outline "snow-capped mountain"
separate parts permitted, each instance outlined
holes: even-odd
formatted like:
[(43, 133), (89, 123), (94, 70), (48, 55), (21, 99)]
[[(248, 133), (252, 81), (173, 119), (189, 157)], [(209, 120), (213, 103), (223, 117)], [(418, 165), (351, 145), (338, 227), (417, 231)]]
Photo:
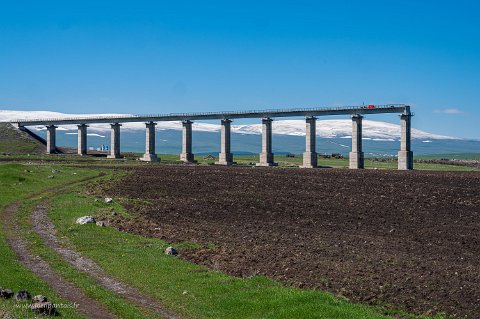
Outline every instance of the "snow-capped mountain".
[[(25, 119), (29, 120), (38, 119), (81, 117), (116, 116), (126, 116), (129, 114), (68, 114), (55, 112), (41, 111), (24, 111), (0, 110), (0, 122), (4, 122)], [(380, 141), (391, 141), (398, 140), (400, 136), (400, 125), (379, 121), (363, 120), (363, 138)], [(352, 127), (351, 121), (347, 119), (343, 120), (317, 120), (317, 136), (324, 138), (350, 138)], [(273, 122), (273, 133), (278, 135), (299, 136), (305, 136), (305, 121), (300, 119), (298, 120), (277, 120)], [(232, 133), (261, 135), (261, 124), (254, 124), (236, 125), (232, 124)], [(430, 133), (416, 129), (412, 129), (412, 138), (428, 140), (435, 139), (451, 140), (456, 138), (448, 136)], [(193, 125), (193, 130), (203, 132), (213, 132), (221, 130), (219, 124), (196, 122)], [(110, 130), (110, 124), (93, 124), (89, 126), (90, 135), (104, 136), (101, 134)], [(181, 130), (182, 126), (179, 121), (174, 121), (170, 122), (158, 122), (157, 130)], [(141, 122), (137, 123), (124, 123), (121, 130), (145, 130), (145, 125)], [(75, 134), (76, 125), (66, 125), (58, 127), (58, 130), (71, 131)], [(32, 127), (36, 130), (45, 130), (45, 127)]]

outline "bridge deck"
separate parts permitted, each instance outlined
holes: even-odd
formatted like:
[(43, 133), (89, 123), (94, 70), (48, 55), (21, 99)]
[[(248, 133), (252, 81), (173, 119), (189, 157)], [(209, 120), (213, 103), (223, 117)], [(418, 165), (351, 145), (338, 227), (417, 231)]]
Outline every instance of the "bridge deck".
[(105, 123), (148, 122), (190, 120), (204, 120), (227, 119), (250, 118), (266, 118), (293, 117), (304, 116), (302, 117), (317, 116), (340, 115), (397, 113), (410, 114), (410, 106), (402, 104), (389, 104), (387, 105), (376, 105), (372, 108), (362, 106), (321, 108), (283, 109), (256, 110), (244, 111), (222, 112), (186, 113), (156, 114), (158, 115), (136, 115), (105, 117), (84, 117), (62, 118), (34, 119), (36, 120), (17, 119), (9, 122), (18, 124), (19, 126), (50, 125), (84, 124)]

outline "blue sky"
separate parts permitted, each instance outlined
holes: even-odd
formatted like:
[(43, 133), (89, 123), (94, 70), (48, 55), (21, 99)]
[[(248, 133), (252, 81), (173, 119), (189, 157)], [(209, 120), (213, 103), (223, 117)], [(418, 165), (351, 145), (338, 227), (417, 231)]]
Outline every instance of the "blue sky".
[[(165, 1), (0, 1), (0, 109), (29, 110), (46, 110), (73, 113), (117, 112), (124, 113), (157, 113), (298, 107), (355, 105), (365, 103), (404, 103), (412, 105), (415, 116), (414, 127), (432, 132), (461, 137), (480, 139), (479, 119), (480, 93), (480, 3), (476, 1)], [(397, 122), (397, 117), (390, 115), (367, 118)]]

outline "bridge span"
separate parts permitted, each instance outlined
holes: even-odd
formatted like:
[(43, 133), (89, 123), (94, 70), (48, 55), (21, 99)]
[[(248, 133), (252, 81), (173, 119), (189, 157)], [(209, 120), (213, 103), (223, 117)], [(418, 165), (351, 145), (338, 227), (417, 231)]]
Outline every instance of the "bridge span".
[(413, 153), (411, 149), (411, 119), (413, 115), (410, 110), (410, 106), (402, 104), (390, 104), (386, 105), (352, 106), (345, 107), (278, 109), (226, 112), (184, 113), (145, 115), (82, 117), (37, 119), (33, 120), (19, 119), (11, 122), (21, 127), (45, 125), (47, 129), (47, 153), (52, 154), (56, 152), (56, 129), (58, 125), (70, 125), (74, 124), (78, 126), (78, 155), (87, 155), (87, 132), (88, 124), (111, 123), (111, 146), (109, 158), (120, 158), (120, 128), (122, 123), (139, 122), (146, 122), (146, 150), (141, 160), (153, 162), (159, 160), (155, 152), (155, 125), (161, 121), (182, 121), (182, 152), (179, 158), (185, 162), (195, 162), (192, 150), (192, 123), (196, 120), (221, 120), (221, 151), (219, 155), (218, 165), (233, 165), (230, 137), (231, 133), (231, 123), (233, 119), (250, 118), (259, 118), (262, 122), (262, 149), (258, 166), (276, 166), (272, 149), (272, 124), (273, 118), (291, 117), (304, 117), (306, 122), (306, 148), (303, 154), (303, 168), (316, 168), (318, 156), (316, 149), (316, 119), (321, 116), (338, 115), (349, 115), (352, 119), (352, 150), (349, 155), (351, 169), (357, 169), (364, 168), (364, 155), (362, 147), (362, 120), (364, 115), (388, 113), (400, 113), (401, 136), (400, 149), (398, 153), (398, 169), (403, 170), (413, 169)]

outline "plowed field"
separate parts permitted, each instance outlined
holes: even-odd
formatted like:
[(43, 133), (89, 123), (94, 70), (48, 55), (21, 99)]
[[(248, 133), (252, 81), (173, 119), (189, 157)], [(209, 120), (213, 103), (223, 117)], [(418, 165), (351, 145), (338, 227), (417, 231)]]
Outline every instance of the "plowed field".
[(327, 169), (284, 169), (166, 165), (135, 169), (125, 180), (108, 186), (108, 194), (113, 196), (144, 199), (151, 202), (142, 204), (138, 202), (127, 204), (127, 209), (139, 216), (133, 220), (124, 220), (118, 216), (112, 223), (120, 229), (144, 235), (162, 238), (170, 242), (190, 241), (202, 244), (215, 243), (216, 249), (183, 250), (180, 257), (238, 276), (266, 275), (296, 286), (328, 290), (353, 300), (371, 304), (389, 305), (412, 312), (430, 314), (440, 312), (472, 318), (480, 318), (480, 173), (408, 172), (372, 170), (359, 171)]

